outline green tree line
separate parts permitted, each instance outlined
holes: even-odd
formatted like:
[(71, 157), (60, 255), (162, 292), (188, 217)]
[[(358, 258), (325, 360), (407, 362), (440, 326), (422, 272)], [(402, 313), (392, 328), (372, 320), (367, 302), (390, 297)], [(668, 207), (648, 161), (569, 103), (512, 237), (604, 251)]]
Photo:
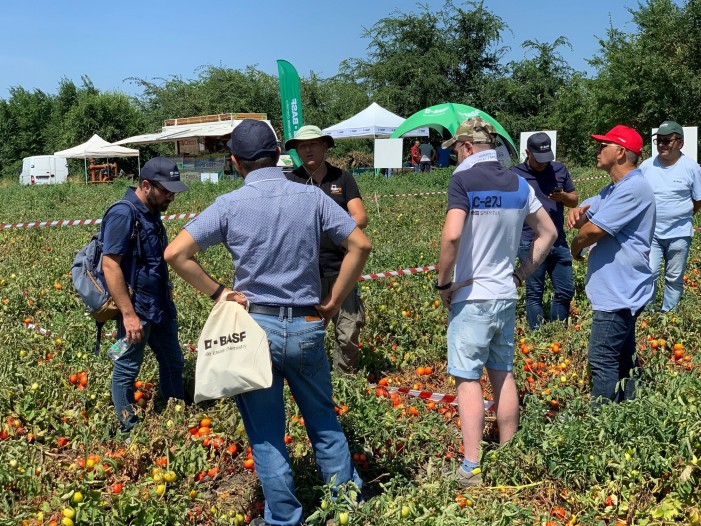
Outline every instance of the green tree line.
[[(522, 43), (522, 59), (503, 63), (507, 49), (502, 44), (502, 36), (509, 26), (480, 2), (455, 3), (449, 0), (437, 12), (422, 4), (407, 12), (397, 10), (365, 30), (362, 36), (369, 40), (367, 57), (342, 60), (337, 75), (324, 79), (313, 73), (301, 79), (302, 100), (306, 122), (326, 127), (349, 117), (375, 101), (397, 114), (408, 116), (424, 107), (444, 102), (457, 102), (480, 108), (495, 117), (514, 138), (523, 130), (558, 129), (558, 156), (580, 166), (594, 162), (594, 146), (588, 134), (605, 131), (617, 123), (627, 123), (643, 133), (668, 118), (690, 126), (701, 121), (701, 0), (687, 0), (680, 5), (672, 0), (647, 0), (630, 9), (634, 22), (630, 33), (611, 25), (599, 40), (599, 52), (588, 60), (595, 73), (576, 72), (563, 57), (560, 50), (571, 45), (565, 35), (546, 43), (533, 38)], [(0, 99), (0, 175), (14, 175), (23, 157), (49, 153), (76, 145), (96, 133), (111, 142), (136, 134), (158, 131), (167, 118), (234, 112), (264, 112), (279, 130), (282, 121), (277, 78), (252, 66), (239, 70), (208, 65), (200, 69), (196, 78), (130, 79), (140, 90), (136, 96), (96, 89), (87, 75), (78, 84), (67, 78), (59, 79), (56, 94), (12, 86), (8, 100)], [(337, 149), (371, 147), (351, 140)], [(159, 146), (144, 150), (142, 160), (159, 151)]]

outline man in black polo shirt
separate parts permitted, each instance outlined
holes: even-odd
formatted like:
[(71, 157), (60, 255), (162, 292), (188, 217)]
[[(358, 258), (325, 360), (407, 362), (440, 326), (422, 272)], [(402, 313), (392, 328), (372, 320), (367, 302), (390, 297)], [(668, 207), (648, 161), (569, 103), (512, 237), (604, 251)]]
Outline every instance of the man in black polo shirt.
[[(287, 179), (304, 184), (312, 184), (318, 186), (351, 216), (356, 222), (359, 228), (364, 229), (367, 225), (367, 215), (354, 177), (348, 172), (332, 165), (325, 161), (326, 151), (335, 145), (333, 137), (325, 135), (317, 126), (307, 125), (300, 128), (291, 139), (284, 144), (287, 150), (295, 149), (303, 164), (288, 175)], [(356, 373), (359, 367), (359, 331), (365, 322), (363, 306), (356, 287), (346, 298), (339, 312), (334, 318), (336, 342), (334, 347), (333, 364), (335, 368), (345, 373)], [(319, 263), (322, 282), (322, 300), (328, 296), (336, 280), (345, 252), (343, 248), (337, 245), (327, 236), (322, 233), (320, 248), (320, 259)]]

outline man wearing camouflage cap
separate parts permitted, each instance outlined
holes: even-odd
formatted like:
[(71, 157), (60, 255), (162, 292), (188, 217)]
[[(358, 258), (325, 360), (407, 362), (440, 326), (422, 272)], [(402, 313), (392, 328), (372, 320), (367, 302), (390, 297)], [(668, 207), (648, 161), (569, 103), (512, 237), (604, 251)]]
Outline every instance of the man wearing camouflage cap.
[[(451, 147), (457, 155), (458, 165), (449, 183), (447, 215), (441, 238), (440, 269), (436, 285), (444, 305), (449, 309), (448, 338), (448, 372), (456, 378), (465, 459), (457, 469), (457, 478), (462, 487), (481, 484), (481, 474), (478, 462), (484, 419), (484, 409), (480, 380), (485, 366), (493, 388), (501, 444), (508, 441), (517, 432), (519, 411), (518, 395), (512, 373), (517, 289), (543, 261), (557, 237), (556, 227), (537, 198), (533, 189), (523, 178), (507, 170), (499, 163), (495, 149), (496, 130), (493, 125), (479, 118), (471, 118), (461, 124), (453, 137), (442, 144), (445, 149)], [(532, 228), (535, 235), (530, 254), (513, 269), (524, 221)]]
[(682, 298), (684, 284), (683, 280), (693, 232), (692, 217), (701, 207), (701, 169), (698, 164), (682, 153), (684, 142), (684, 130), (677, 122), (667, 120), (659, 126), (654, 140), (659, 155), (648, 159), (641, 164), (640, 169), (653, 190), (656, 204), (656, 219), (655, 230), (650, 250), (650, 266), (656, 283), (662, 261), (664, 260), (664, 276), (665, 284), (661, 311), (666, 312), (674, 309)]

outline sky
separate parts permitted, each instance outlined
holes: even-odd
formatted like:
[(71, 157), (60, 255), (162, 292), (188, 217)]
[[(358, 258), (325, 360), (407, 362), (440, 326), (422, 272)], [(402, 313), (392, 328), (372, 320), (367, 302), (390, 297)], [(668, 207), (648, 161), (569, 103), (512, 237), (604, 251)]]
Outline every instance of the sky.
[[(153, 81), (175, 75), (186, 80), (197, 78), (202, 66), (210, 65), (240, 69), (252, 65), (267, 73), (277, 75), (276, 59), (285, 59), (294, 64), (300, 75), (306, 77), (313, 71), (323, 79), (338, 74), (340, 62), (347, 58), (366, 58), (370, 40), (362, 36), (364, 31), (397, 10), (404, 13), (418, 11), (419, 2), (437, 10), (444, 5), (443, 0), (354, 0), (346, 2), (335, 0), (291, 0), (243, 1), (124, 0), (112, 3), (78, 0), (32, 0), (5, 0), (2, 6), (0, 40), (0, 98), (8, 99), (11, 86), (55, 94), (61, 78), (65, 77), (80, 85), (81, 75), (87, 75), (100, 91), (116, 90), (137, 96), (141, 89), (128, 78), (135, 77)], [(485, 7), (509, 25), (502, 35), (501, 45), (511, 48), (505, 60), (521, 60), (524, 56), (521, 44), (528, 39), (551, 43), (560, 36), (568, 38), (572, 46), (559, 48), (561, 55), (575, 70), (593, 73), (586, 61), (599, 51), (598, 38), (605, 38), (609, 23), (628, 32), (636, 30), (626, 7), (637, 8), (638, 0), (589, 0), (583, 1), (543, 0), (485, 0)]]

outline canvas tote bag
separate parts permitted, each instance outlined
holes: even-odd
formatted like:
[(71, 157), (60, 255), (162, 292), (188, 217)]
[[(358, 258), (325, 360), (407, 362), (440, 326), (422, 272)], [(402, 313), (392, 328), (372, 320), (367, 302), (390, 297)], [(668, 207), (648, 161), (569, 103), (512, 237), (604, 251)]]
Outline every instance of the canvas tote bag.
[(235, 301), (222, 299), (215, 304), (205, 324), (198, 341), (198, 351), (196, 367), (194, 401), (198, 403), (205, 400), (225, 398), (253, 390), (270, 387), (272, 383), (272, 366), (267, 336), (265, 332), (250, 315), (245, 308)]

